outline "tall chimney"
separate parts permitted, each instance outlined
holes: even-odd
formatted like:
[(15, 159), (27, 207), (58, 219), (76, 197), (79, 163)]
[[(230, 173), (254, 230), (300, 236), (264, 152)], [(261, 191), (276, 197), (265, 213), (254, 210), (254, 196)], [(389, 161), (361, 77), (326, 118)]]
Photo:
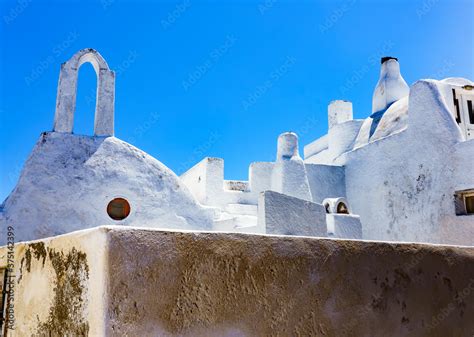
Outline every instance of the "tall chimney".
[(279, 135), (277, 145), (277, 161), (288, 160), (301, 160), (299, 155), (298, 144), (298, 137), (296, 133), (290, 132), (286, 132)]
[(391, 57), (381, 57), (381, 66), (380, 77), (374, 91), (373, 97), (372, 114), (386, 109), (394, 102), (408, 95), (409, 93), (409, 87), (401, 75), (400, 70), (400, 66), (397, 58)]
[(328, 109), (328, 121), (329, 129), (336, 125), (353, 119), (353, 113), (352, 102), (348, 101), (340, 100), (336, 100), (329, 103)]

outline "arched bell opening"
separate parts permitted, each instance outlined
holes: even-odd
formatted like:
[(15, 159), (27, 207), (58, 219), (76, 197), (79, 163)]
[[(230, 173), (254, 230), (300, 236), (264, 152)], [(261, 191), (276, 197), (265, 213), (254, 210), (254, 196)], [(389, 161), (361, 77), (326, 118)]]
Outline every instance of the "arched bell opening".
[(93, 49), (83, 49), (75, 54), (71, 59), (61, 65), (60, 77), (59, 79), (54, 126), (54, 131), (59, 132), (72, 133), (73, 128), (76, 105), (78, 74), (80, 67), (85, 63), (91, 63), (95, 71), (97, 78), (96, 103), (94, 122), (94, 136), (112, 136), (114, 133), (114, 112), (115, 78), (114, 72), (110, 70), (107, 64), (100, 54)]

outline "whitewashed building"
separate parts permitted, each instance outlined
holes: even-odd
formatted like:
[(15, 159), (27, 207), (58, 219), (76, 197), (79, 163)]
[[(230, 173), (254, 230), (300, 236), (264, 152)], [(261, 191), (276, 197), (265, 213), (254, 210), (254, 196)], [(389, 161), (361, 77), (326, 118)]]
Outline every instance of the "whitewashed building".
[[(474, 194), (473, 83), (465, 79), (421, 80), (409, 88), (401, 76), (397, 59), (383, 58), (380, 79), (375, 90), (372, 114), (366, 120), (353, 120), (351, 102), (335, 101), (328, 106), (329, 133), (304, 147), (304, 159), (299, 154), (297, 135), (288, 131), (277, 138), (275, 161), (251, 163), (248, 181), (225, 181), (223, 159), (205, 158), (179, 177), (156, 159), (114, 136), (114, 74), (97, 51), (84, 48), (61, 67), (53, 132), (42, 133), (23, 169), (16, 187), (0, 207), (0, 330), (3, 336), (200, 336), (204, 337), (298, 336), (466, 336), (474, 332), (474, 247), (387, 242), (379, 241), (414, 241), (474, 246)], [(78, 69), (85, 62), (91, 62), (98, 76), (94, 136), (74, 135), (73, 126)]]
[[(304, 147), (304, 159), (300, 155), (297, 135), (290, 132), (282, 133), (277, 141), (275, 162), (255, 162), (250, 165), (248, 181), (224, 180), (224, 159), (206, 157), (179, 177), (159, 161), (133, 146), (114, 137), (114, 94), (115, 76), (99, 53), (92, 49), (83, 49), (61, 66), (53, 132), (43, 132), (24, 167), (17, 185), (1, 207), (2, 239), (7, 225), (15, 226), (19, 240), (32, 240), (103, 225), (116, 225), (171, 229), (198, 230), (399, 241), (409, 241), (474, 245), (474, 114), (473, 110), (474, 90), (472, 81), (459, 78), (417, 81), (410, 89), (401, 76), (398, 59), (383, 57), (380, 78), (374, 91), (372, 114), (364, 120), (353, 120), (352, 103), (345, 101), (333, 101), (328, 108), (329, 133)], [(79, 67), (86, 62), (92, 63), (98, 78), (94, 136), (76, 135), (72, 133)]]

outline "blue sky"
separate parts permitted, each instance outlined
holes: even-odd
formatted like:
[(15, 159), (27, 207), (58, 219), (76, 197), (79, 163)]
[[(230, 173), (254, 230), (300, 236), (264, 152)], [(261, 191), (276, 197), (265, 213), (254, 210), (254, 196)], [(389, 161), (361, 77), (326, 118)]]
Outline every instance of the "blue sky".
[[(70, 58), (75, 51), (88, 47), (97, 49), (116, 72), (115, 132), (117, 137), (131, 143), (149, 153), (179, 174), (206, 156), (225, 158), (225, 178), (230, 179), (247, 179), (248, 166), (252, 161), (274, 161), (277, 135), (290, 130), (299, 133), (301, 155), (303, 146), (327, 131), (327, 103), (335, 98), (353, 101), (355, 118), (362, 118), (370, 115), (372, 92), (378, 78), (380, 56), (398, 56), (404, 78), (410, 84), (421, 78), (442, 78), (456, 76), (474, 79), (474, 2), (469, 0), (343, 1), (204, 1), (185, 0), (176, 2), (101, 0), (80, 1), (0, 0), (0, 199), (4, 199), (15, 185), (23, 164), (41, 133), (52, 129), (60, 64)], [(95, 98), (95, 74), (91, 65), (86, 64), (80, 71), (74, 133), (92, 135)]]

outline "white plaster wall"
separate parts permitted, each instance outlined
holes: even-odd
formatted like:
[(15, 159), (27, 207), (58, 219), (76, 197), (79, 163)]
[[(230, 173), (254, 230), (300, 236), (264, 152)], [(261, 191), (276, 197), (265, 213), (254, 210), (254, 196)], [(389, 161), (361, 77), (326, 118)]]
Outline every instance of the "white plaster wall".
[(305, 167), (303, 161), (301, 160), (296, 160), (280, 161), (275, 163), (272, 173), (272, 186), (271, 190), (291, 196), (311, 201), (312, 199)]
[(359, 215), (347, 214), (326, 214), (327, 229), (329, 237), (349, 239), (362, 239), (362, 227)]
[(275, 163), (267, 162), (255, 162), (250, 164), (249, 171), (249, 180), (250, 190), (258, 195), (260, 192), (271, 189), (271, 174)]
[[(157, 160), (131, 145), (113, 137), (92, 137), (53, 132), (42, 134), (26, 163), (16, 187), (4, 203), (1, 219), (1, 232), (0, 241), (4, 243), (7, 224), (15, 227), (17, 240), (30, 240), (60, 234), (91, 227), (110, 224), (143, 226), (159, 228), (206, 229), (212, 228), (212, 214), (200, 206), (175, 174)], [(131, 213), (126, 219), (119, 221), (111, 219), (106, 212), (107, 204), (116, 197), (122, 197), (128, 200), (131, 206)]]
[(345, 170), (343, 166), (312, 164), (305, 164), (307, 174), (313, 202), (322, 203), (324, 199), (329, 198), (346, 197), (345, 184)]
[(335, 125), (328, 131), (328, 149), (330, 154), (332, 158), (336, 158), (343, 153), (349, 151), (353, 148), (355, 140), (363, 123), (363, 120), (350, 120), (345, 122)]
[(256, 162), (251, 164), (249, 168), (249, 182), (243, 181), (224, 181), (224, 161), (219, 158), (205, 158), (182, 175), (181, 180), (195, 196), (200, 203), (214, 209), (214, 229), (239, 232), (243, 230), (253, 232), (261, 232), (257, 225), (256, 216), (253, 206), (257, 205), (260, 192), (271, 190), (311, 201), (311, 192), (304, 162), (299, 155), (298, 146), (298, 138), (296, 134), (287, 131), (278, 137), (276, 162)]
[(393, 135), (406, 129), (408, 124), (408, 96), (393, 103), (384, 113), (374, 133), (370, 135), (371, 128), (373, 121), (371, 117), (364, 119), (354, 143), (354, 148), (358, 148), (364, 146), (370, 142), (374, 142), (386, 137)]
[[(208, 193), (208, 189), (210, 189), (211, 182), (208, 183), (208, 173), (208, 166), (212, 159), (213, 158), (206, 157), (190, 169), (180, 176), (181, 181), (185, 184), (190, 191), (201, 204), (205, 204), (208, 202), (207, 197)], [(210, 181), (213, 177), (209, 177)], [(221, 159), (215, 158), (217, 160)]]
[(307, 158), (305, 158), (305, 163), (320, 164), (324, 164), (329, 165), (333, 164), (333, 159), (334, 159), (331, 153), (328, 148), (327, 148), (315, 154), (314, 154)]
[[(469, 140), (455, 144), (452, 156), (449, 159), (449, 164), (445, 166), (444, 173), (447, 178), (447, 182), (446, 187), (447, 191), (459, 191), (469, 189), (474, 189), (474, 140)], [(444, 242), (455, 244), (465, 244), (474, 245), (474, 215), (457, 216), (455, 213), (453, 193), (447, 198), (443, 199), (442, 209), (446, 211), (440, 215), (440, 224), (439, 235)]]
[[(207, 157), (179, 177), (184, 185), (188, 187), (201, 204), (208, 206), (217, 207), (223, 210), (227, 204), (237, 204), (239, 203), (257, 205), (257, 193), (253, 193), (249, 190), (241, 191), (228, 189), (229, 182), (224, 180), (224, 160), (220, 158)], [(243, 181), (240, 185), (245, 184)]]
[(400, 65), (396, 59), (390, 59), (382, 63), (381, 67), (379, 80), (374, 90), (372, 112), (378, 112), (384, 110), (392, 103), (408, 95), (409, 93), (409, 88), (402, 76), (400, 72)]
[(328, 128), (330, 129), (339, 124), (348, 121), (352, 120), (353, 114), (352, 102), (348, 101), (340, 100), (336, 100), (331, 102), (328, 106)]
[(474, 245), (474, 216), (455, 216), (453, 194), (461, 185), (465, 188), (474, 188), (474, 175), (467, 172), (473, 172), (474, 152), (474, 143), (465, 142), (461, 144), (462, 138), (459, 129), (439, 89), (437, 81), (419, 81), (411, 89), (409, 100), (408, 127), (406, 130), (372, 143), (341, 156), (337, 163), (345, 166), (346, 176), (346, 193), (354, 213), (360, 215), (363, 226), (363, 238), (368, 239), (446, 243)]
[(260, 227), (265, 228), (265, 233), (270, 234), (327, 237), (326, 218), (326, 211), (322, 205), (283, 194), (272, 191), (267, 191), (260, 194), (258, 206), (258, 222)]
[(329, 136), (327, 134), (323, 136), (304, 146), (304, 156), (305, 160), (323, 151), (328, 149)]

